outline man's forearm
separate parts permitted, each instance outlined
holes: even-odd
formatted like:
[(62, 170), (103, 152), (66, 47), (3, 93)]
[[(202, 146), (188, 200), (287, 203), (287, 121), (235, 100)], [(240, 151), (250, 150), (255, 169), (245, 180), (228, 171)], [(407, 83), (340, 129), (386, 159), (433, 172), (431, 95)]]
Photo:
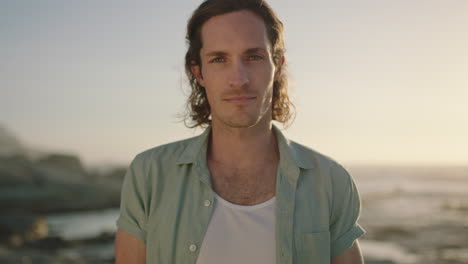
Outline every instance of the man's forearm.
[(356, 240), (351, 247), (338, 256), (335, 257), (331, 259), (331, 263), (334, 264), (362, 264), (364, 263), (361, 251), (358, 240)]

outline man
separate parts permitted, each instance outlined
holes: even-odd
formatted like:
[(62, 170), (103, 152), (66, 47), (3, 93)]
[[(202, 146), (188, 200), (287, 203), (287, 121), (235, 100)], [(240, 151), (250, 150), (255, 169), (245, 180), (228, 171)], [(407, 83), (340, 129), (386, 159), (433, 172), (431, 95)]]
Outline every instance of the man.
[(189, 100), (190, 118), (196, 126), (207, 126), (205, 132), (200, 136), (154, 148), (137, 155), (127, 173), (122, 190), (122, 202), (115, 247), (117, 263), (196, 263), (201, 264), (224, 263), (363, 263), (357, 240), (364, 232), (357, 223), (360, 209), (359, 197), (351, 177), (341, 166), (332, 160), (306, 147), (286, 139), (271, 121), (287, 122), (291, 116), (284, 68), (284, 47), (281, 23), (269, 6), (262, 0), (207, 0), (199, 6), (188, 23), (187, 41), (189, 46), (186, 56), (186, 69), (193, 90)]

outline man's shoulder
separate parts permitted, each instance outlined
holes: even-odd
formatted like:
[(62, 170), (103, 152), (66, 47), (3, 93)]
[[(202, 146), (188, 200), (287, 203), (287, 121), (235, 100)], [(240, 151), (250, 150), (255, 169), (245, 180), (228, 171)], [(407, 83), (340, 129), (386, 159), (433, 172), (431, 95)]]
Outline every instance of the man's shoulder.
[(306, 173), (306, 175), (313, 175), (314, 177), (318, 177), (325, 180), (327, 182), (329, 182), (330, 186), (335, 190), (334, 193), (341, 192), (347, 188), (352, 185), (353, 179), (352, 177), (345, 167), (337, 161), (329, 156), (321, 153), (312, 148), (294, 141), (290, 140), (289, 144), (291, 149), (292, 149), (298, 159), (307, 160), (312, 161), (314, 165), (311, 174)]
[(289, 146), (292, 151), (294, 156), (295, 156), (296, 160), (303, 161), (309, 161), (313, 163), (314, 167), (318, 167), (319, 169), (342, 168), (344, 167), (331, 157), (318, 151), (315, 149), (306, 145), (299, 143), (293, 140), (289, 140)]
[(133, 162), (136, 162), (141, 164), (145, 164), (157, 162), (158, 163), (165, 164), (168, 162), (172, 163), (176, 162), (178, 158), (182, 155), (187, 148), (191, 146), (193, 142), (197, 140), (200, 136), (196, 136), (168, 143), (153, 147), (149, 149), (143, 151), (136, 155)]

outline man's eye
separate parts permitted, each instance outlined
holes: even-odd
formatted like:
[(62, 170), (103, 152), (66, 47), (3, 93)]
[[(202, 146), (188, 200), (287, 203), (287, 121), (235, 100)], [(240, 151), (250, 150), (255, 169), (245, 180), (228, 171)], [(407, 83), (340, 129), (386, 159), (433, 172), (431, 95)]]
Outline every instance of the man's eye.
[(211, 62), (218, 63), (224, 62), (225, 61), (224, 58), (220, 57), (217, 57), (213, 59), (212, 58)]
[(250, 55), (249, 58), (249, 60), (258, 61), (258, 60), (262, 60), (264, 58), (262, 56), (256, 55)]

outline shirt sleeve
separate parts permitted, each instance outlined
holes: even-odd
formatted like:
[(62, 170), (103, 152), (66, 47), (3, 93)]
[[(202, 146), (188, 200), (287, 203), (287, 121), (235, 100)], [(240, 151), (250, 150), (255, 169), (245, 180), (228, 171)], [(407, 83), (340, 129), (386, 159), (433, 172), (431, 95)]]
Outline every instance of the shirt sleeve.
[(134, 236), (141, 240), (146, 244), (146, 225), (147, 219), (145, 209), (147, 189), (145, 190), (146, 183), (144, 182), (145, 176), (142, 171), (135, 158), (129, 167), (124, 178), (121, 193), (120, 214), (116, 224), (118, 228)]
[(333, 199), (331, 220), (330, 224), (331, 246), (331, 257), (338, 256), (353, 245), (354, 241), (365, 233), (361, 226), (357, 223), (360, 213), (361, 204), (359, 194), (352, 178), (346, 170), (342, 166), (338, 165), (332, 169), (332, 177)]

